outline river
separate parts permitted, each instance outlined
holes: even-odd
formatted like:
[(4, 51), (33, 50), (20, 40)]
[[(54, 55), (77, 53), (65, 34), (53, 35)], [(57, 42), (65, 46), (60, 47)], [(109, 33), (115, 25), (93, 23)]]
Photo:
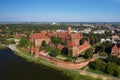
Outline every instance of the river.
[(41, 65), (40, 65), (33, 63), (28, 62), (24, 59), (20, 57), (15, 55), (13, 51), (9, 49), (3, 49), (1, 50), (0, 51), (0, 80), (67, 80), (68, 78), (60, 73), (51, 69), (48, 68)]

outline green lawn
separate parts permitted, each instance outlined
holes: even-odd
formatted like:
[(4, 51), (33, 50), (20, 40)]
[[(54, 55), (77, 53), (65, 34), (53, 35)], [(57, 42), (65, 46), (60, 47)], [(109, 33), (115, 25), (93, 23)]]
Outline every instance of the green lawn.
[(33, 56), (29, 53), (30, 52), (26, 50), (21, 48), (17, 45), (16, 48), (21, 52), (29, 56)]
[(84, 70), (87, 66), (83, 66), (85, 67), (80, 68), (80, 70)]
[(86, 51), (87, 50), (83, 51), (80, 55), (85, 55)]

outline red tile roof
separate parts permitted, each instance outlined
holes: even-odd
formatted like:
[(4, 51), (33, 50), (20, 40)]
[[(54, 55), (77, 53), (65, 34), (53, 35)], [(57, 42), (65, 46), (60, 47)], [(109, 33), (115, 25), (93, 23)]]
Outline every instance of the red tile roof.
[(2, 29), (0, 29), (0, 32), (2, 32)]
[(58, 35), (58, 37), (64, 39), (68, 38), (68, 33), (66, 32), (59, 32)]
[(73, 41), (69, 42), (68, 45), (69, 47), (73, 47), (77, 46), (75, 42)]
[(47, 37), (45, 33), (32, 33), (29, 37), (29, 38), (38, 39), (49, 39), (48, 35)]
[(111, 49), (117, 49), (118, 48), (116, 44), (115, 44), (113, 48)]
[(83, 36), (79, 33), (72, 33), (71, 36), (72, 39), (81, 39), (82, 37)]
[(119, 39), (119, 36), (115, 35), (111, 37), (114, 39)]
[(43, 30), (39, 33), (43, 33), (46, 34), (48, 32), (44, 30)]
[(60, 49), (62, 49), (64, 46), (60, 44), (58, 44), (57, 48)]
[(56, 33), (54, 32), (50, 32), (47, 34), (49, 37), (56, 36)]
[(39, 49), (36, 47), (35, 49), (35, 53), (39, 53)]

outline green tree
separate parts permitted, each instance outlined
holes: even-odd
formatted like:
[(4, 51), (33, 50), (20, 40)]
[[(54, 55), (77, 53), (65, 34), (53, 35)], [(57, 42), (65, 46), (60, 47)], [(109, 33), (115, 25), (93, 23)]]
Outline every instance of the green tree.
[(20, 43), (19, 41), (19, 46), (22, 47), (28, 48), (26, 47), (28, 47), (30, 42), (29, 41), (27, 38), (21, 38)]
[(100, 37), (97, 36), (99, 35), (94, 34), (90, 34), (88, 35), (90, 38), (90, 44), (92, 44), (92, 45), (98, 42), (100, 42)]
[(61, 50), (62, 53), (68, 55), (68, 49), (69, 48), (65, 47)]
[(58, 56), (58, 52), (59, 54), (58, 49), (54, 49), (56, 50), (52, 50), (49, 55), (53, 57), (54, 57)]
[(11, 44), (15, 44), (15, 40), (11, 40), (10, 42)]
[(44, 48), (40, 46), (39, 49), (40, 50), (44, 50)]
[(9, 40), (5, 40), (1, 42), (2, 44), (9, 45), (10, 43), (10, 41)]
[(106, 46), (103, 44), (101, 44), (100, 48), (101, 52), (105, 52)]
[(93, 49), (91, 48), (89, 48), (86, 52), (84, 56), (84, 57), (88, 59), (88, 58), (92, 58), (93, 56)]
[(50, 45), (46, 45), (44, 49), (47, 51), (45, 52), (51, 52), (52, 51), (52, 47)]
[(96, 70), (100, 70), (104, 71), (106, 66), (106, 63), (103, 61), (99, 59), (95, 60), (94, 64), (95, 62), (95, 68)]
[(62, 44), (62, 39), (58, 37), (52, 36), (51, 38), (51, 42), (57, 45), (58, 44)]
[(65, 38), (65, 42), (64, 40), (63, 45), (67, 46), (67, 40)]
[(107, 54), (104, 52), (100, 52), (99, 55), (101, 57), (107, 57)]
[(90, 68), (97, 70), (100, 70), (104, 72), (106, 65), (106, 63), (100, 59), (96, 59), (95, 61), (89, 64)]
[(112, 60), (112, 55), (109, 55), (106, 60), (107, 62), (111, 62)]
[(118, 61), (117, 63), (120, 67), (120, 58), (118, 58)]
[(66, 57), (68, 58), (64, 61), (71, 62), (72, 61), (72, 57)]
[(81, 45), (85, 42), (83, 41), (89, 40), (87, 38), (83, 38), (80, 40), (80, 45)]
[(51, 37), (51, 42), (54, 43), (56, 42), (56, 37), (54, 36)]
[(62, 44), (62, 39), (58, 37), (57, 36), (56, 43), (58, 44)]
[(112, 62), (116, 63), (116, 65), (118, 61), (118, 57), (116, 56), (112, 56)]
[(108, 62), (106, 67), (106, 71), (105, 69), (106, 73), (113, 75), (115, 74), (115, 70), (119, 67), (114, 63)]
[(108, 61), (106, 62), (113, 62), (117, 64), (118, 62), (118, 57), (115, 55), (109, 55), (106, 60)]
[(47, 41), (43, 40), (41, 46), (44, 47), (46, 46), (46, 42)]
[(120, 77), (120, 67), (118, 68), (116, 68), (114, 72), (114, 76), (119, 77)]

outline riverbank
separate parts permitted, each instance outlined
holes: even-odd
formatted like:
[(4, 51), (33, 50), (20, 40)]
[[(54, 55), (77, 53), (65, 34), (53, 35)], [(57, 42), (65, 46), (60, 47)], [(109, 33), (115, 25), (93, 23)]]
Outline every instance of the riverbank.
[(65, 68), (61, 68), (51, 63), (46, 61), (46, 60), (39, 58), (35, 58), (29, 54), (28, 53), (27, 51), (23, 50), (22, 49), (18, 47), (16, 48), (15, 46), (11, 46), (10, 49), (14, 50), (16, 55), (20, 56), (27, 60), (27, 61), (32, 62), (37, 64), (41, 64), (46, 67), (59, 72), (63, 75), (68, 77), (68, 80), (100, 80), (102, 79), (97, 79), (92, 77), (79, 74), (79, 72), (74, 70), (66, 69)]
[(0, 49), (4, 49), (8, 48), (8, 47), (0, 45)]

